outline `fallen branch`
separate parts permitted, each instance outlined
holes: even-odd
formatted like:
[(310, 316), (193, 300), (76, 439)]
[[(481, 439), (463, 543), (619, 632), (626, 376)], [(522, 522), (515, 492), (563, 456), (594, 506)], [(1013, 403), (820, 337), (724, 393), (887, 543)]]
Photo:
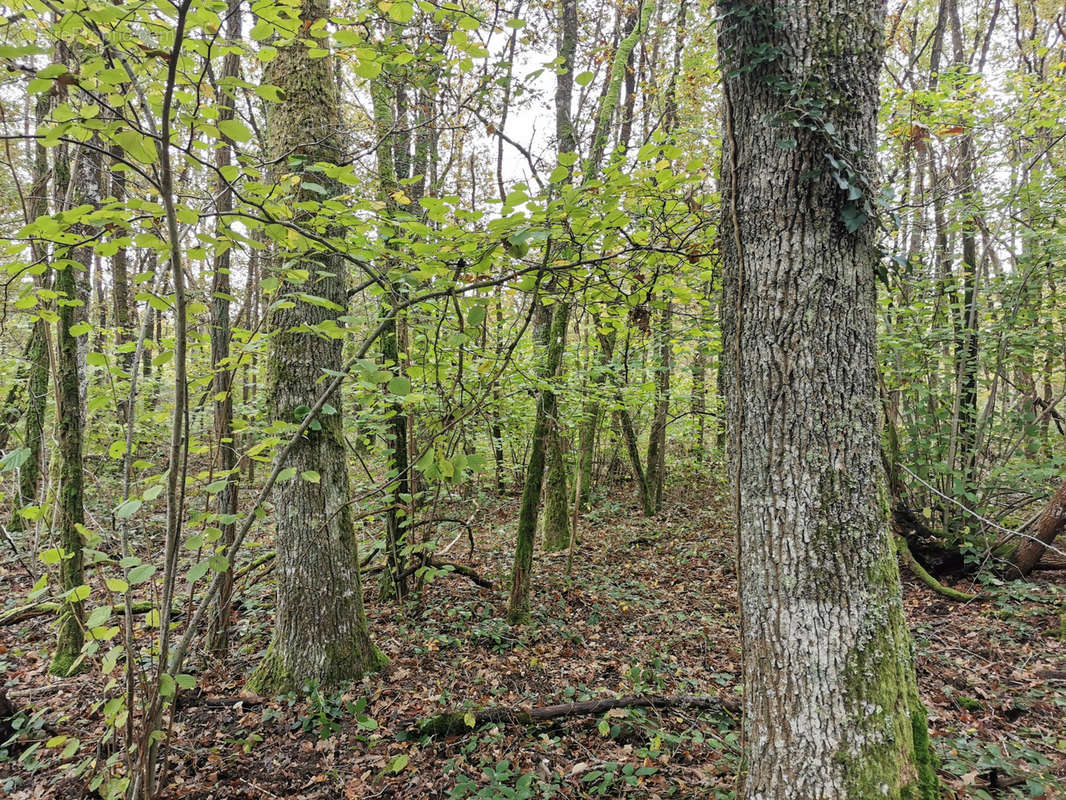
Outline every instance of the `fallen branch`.
[(260, 706), (265, 702), (265, 698), (253, 695), (219, 696), (210, 696), (201, 689), (197, 688), (191, 690), (179, 692), (175, 700), (175, 709), (179, 711), (195, 707), (218, 708), (232, 708), (238, 705), (250, 708)]
[[(475, 548), (474, 532), (470, 521), (465, 521), (453, 518), (432, 518), (418, 521), (409, 526), (408, 531), (422, 525), (433, 524), (441, 524), (448, 523), (462, 526), (466, 531), (470, 547), (470, 555), (472, 559)], [(442, 554), (447, 552), (461, 536), (461, 532), (452, 542), (440, 551)]]
[[(21, 622), (40, 616), (51, 614), (58, 614), (63, 607), (62, 603), (51, 601), (44, 601), (14, 608), (0, 614), (0, 627)], [(157, 607), (153, 602), (145, 601), (132, 603), (132, 610), (134, 614), (144, 614), (153, 610)], [(117, 604), (112, 606), (113, 613), (125, 614), (125, 604)], [(181, 612), (174, 612), (173, 616), (178, 616)]]
[(717, 711), (735, 716), (740, 714), (740, 702), (714, 697), (683, 695), (675, 696), (635, 695), (618, 698), (611, 698), (539, 707), (526, 711), (507, 708), (488, 708), (473, 712), (445, 712), (421, 721), (416, 721), (408, 726), (407, 730), (418, 735), (438, 736), (459, 735), (485, 724), (502, 724), (515, 723), (528, 725), (560, 718), (596, 715), (618, 708), (650, 708), (654, 709), (677, 708)]
[(276, 551), (270, 551), (263, 554), (241, 569), (234, 575), (234, 583), (239, 582), (251, 572), (260, 567), (273, 561), (276, 557)]
[(897, 549), (913, 574), (934, 591), (949, 599), (960, 602), (967, 602), (975, 599), (977, 595), (959, 591), (941, 583), (922, 567), (912, 554), (905, 539), (900, 536), (896, 536)]
[(431, 567), (436, 569), (449, 571), (467, 578), (477, 585), (490, 589), (495, 588), (493, 582), (481, 576), (470, 567), (452, 562), (441, 561), (430, 556), (423, 555), (418, 558), (420, 563), (405, 570), (403, 577), (406, 579), (424, 567)]

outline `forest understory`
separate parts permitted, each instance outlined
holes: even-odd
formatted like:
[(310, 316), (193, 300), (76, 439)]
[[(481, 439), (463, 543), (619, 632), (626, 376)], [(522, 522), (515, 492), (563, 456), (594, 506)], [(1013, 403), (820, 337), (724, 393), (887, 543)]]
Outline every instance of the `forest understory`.
[[(167, 735), (162, 798), (439, 798), (732, 797), (739, 758), (738, 721), (727, 711), (613, 709), (599, 715), (564, 716), (540, 725), (496, 723), (437, 738), (412, 733), (412, 724), (444, 712), (474, 713), (485, 708), (523, 710), (555, 704), (638, 695), (720, 697), (724, 708), (736, 708), (740, 678), (733, 534), (725, 490), (691, 468), (674, 476), (660, 515), (644, 519), (629, 487), (622, 485), (581, 520), (572, 576), (566, 576), (567, 553), (537, 553), (533, 624), (515, 628), (503, 621), (518, 499), (475, 494), (440, 516), (472, 517), (473, 552), (461, 528), (437, 531), (442, 548), (458, 536), (446, 556), (494, 582), (491, 590), (457, 574), (439, 575), (407, 606), (378, 602), (374, 575), (363, 581), (370, 628), (390, 665), (340, 693), (310, 691), (308, 697), (269, 699), (243, 693), (243, 683), (267, 647), (274, 592), (268, 569), (252, 571), (238, 586), (235, 645), (225, 662), (195, 657), (196, 690), (181, 691)], [(956, 586), (981, 595), (969, 603), (950, 602), (903, 571), (905, 605), (917, 652), (918, 680), (947, 797), (1066, 797), (1066, 572), (1036, 572), (1031, 581)], [(87, 797), (84, 779), (64, 774), (93, 751), (101, 762), (108, 756), (102, 705), (109, 695), (98, 668), (64, 681), (48, 675), (55, 619), (47, 615), (0, 627), (0, 659), (10, 720), (0, 720), (1, 739), (17, 733), (0, 753), (0, 795), (16, 800)], [(0, 561), (0, 586), (5, 611), (21, 603), (34, 581), (6, 543)], [(244, 564), (266, 550), (250, 548)]]

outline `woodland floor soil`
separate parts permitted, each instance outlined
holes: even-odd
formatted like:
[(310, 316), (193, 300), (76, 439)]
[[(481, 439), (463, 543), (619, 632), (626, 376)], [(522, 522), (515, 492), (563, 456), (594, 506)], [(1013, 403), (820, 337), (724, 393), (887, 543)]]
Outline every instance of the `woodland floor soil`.
[[(471, 555), (464, 534), (447, 555), (496, 582), (492, 591), (452, 574), (427, 583), (421, 601), (404, 609), (377, 601), (373, 576), (366, 580), (367, 611), (375, 641), (390, 658), (389, 667), (340, 693), (275, 700), (241, 696), (242, 684), (268, 642), (272, 589), (268, 579), (241, 588), (234, 652), (224, 663), (193, 659), (199, 689), (181, 699), (169, 736), (165, 798), (345, 798), (579, 797), (730, 798), (739, 753), (736, 721), (717, 713), (688, 710), (613, 711), (604, 716), (565, 719), (536, 727), (492, 726), (442, 740), (402, 736), (409, 722), (444, 711), (497, 706), (520, 708), (633, 694), (696, 694), (738, 699), (739, 658), (732, 533), (726, 497), (694, 473), (676, 478), (660, 516), (644, 520), (625, 484), (582, 519), (572, 579), (565, 575), (566, 553), (536, 553), (533, 624), (515, 630), (503, 622), (518, 500), (482, 496), (473, 521), (476, 546)], [(1051, 781), (1066, 783), (1066, 638), (1062, 620), (1066, 573), (1037, 572), (1032, 582), (983, 587), (983, 597), (966, 605), (945, 600), (904, 572), (905, 605), (917, 647), (919, 680), (949, 797), (1066, 797)], [(0, 629), (0, 666), (8, 699), (38, 724), (0, 755), (0, 795), (15, 799), (84, 797), (84, 780), (65, 778), (63, 770), (90, 756), (107, 759), (101, 700), (109, 694), (98, 668), (62, 681), (47, 675), (54, 623), (42, 617)], [(0, 579), (4, 609), (21, 604), (33, 581), (4, 543)], [(81, 746), (64, 761), (63, 746), (28, 748), (54, 736), (77, 737)], [(467, 503), (442, 516), (469, 516), (475, 506)], [(449, 528), (438, 533), (443, 547), (460, 531)]]

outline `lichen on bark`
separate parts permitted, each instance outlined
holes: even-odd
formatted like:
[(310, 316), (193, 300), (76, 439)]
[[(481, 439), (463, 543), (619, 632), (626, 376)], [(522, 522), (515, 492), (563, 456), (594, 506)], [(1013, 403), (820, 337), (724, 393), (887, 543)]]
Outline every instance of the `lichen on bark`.
[[(363, 606), (343, 428), (342, 402), (339, 394), (328, 401), (334, 413), (322, 414), (291, 451), (286, 466), (295, 469), (297, 477), (276, 484), (273, 495), (277, 548), (277, 607), (272, 639), (263, 661), (249, 679), (249, 688), (264, 694), (303, 690), (304, 685), (337, 686), (383, 666), (384, 657), (371, 641)], [(278, 252), (280, 293), (309, 293), (329, 302), (312, 304), (294, 296), (292, 303), (275, 305), (269, 318), (268, 393), (272, 421), (299, 422), (322, 390), (327, 372), (343, 369), (342, 340), (313, 332), (323, 322), (337, 322), (347, 304), (346, 261), (328, 253), (298, 251)], [(340, 160), (342, 119), (331, 57), (312, 57), (306, 42), (297, 40), (278, 48), (278, 54), (267, 70), (266, 80), (283, 91), (283, 101), (269, 106), (268, 136), (279, 177), (287, 173), (333, 191), (338, 189), (319, 171), (309, 171), (318, 162), (336, 163)], [(307, 29), (328, 14), (328, 2), (304, 0), (300, 15)], [(306, 204), (322, 200), (318, 192), (297, 188), (293, 200)], [(299, 210), (295, 221), (315, 224), (307, 210)], [(291, 268), (295, 259), (308, 275), (302, 282)], [(308, 473), (317, 473), (317, 481), (303, 478)]]
[(819, 0), (814, 4), (720, 2), (719, 46), (725, 85), (722, 225), (724, 366), (737, 520), (744, 671), (744, 800), (936, 798), (936, 781), (916, 688), (910, 640), (904, 620), (895, 552), (888, 529), (880, 455), (878, 388), (875, 379), (875, 269), (878, 256), (872, 223), (855, 227), (843, 218), (850, 199), (826, 154), (844, 154), (865, 190), (872, 182), (884, 8), (876, 1)]

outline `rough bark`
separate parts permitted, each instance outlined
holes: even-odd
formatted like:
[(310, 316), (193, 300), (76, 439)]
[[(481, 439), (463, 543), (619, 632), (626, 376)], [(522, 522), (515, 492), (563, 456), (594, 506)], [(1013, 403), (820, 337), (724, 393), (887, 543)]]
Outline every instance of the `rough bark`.
[[(44, 420), (47, 406), (50, 365), (48, 350), (48, 337), (44, 320), (39, 319), (34, 323), (28, 354), (29, 363), (25, 412), (23, 418), (23, 445), (29, 452), (19, 471), (19, 494), (21, 504), (32, 504), (36, 500), (41, 471), (41, 457), (44, 432)], [(21, 529), (22, 517), (16, 512), (12, 517), (12, 529)]]
[[(343, 434), (340, 393), (329, 401), (336, 413), (321, 415), (318, 424), (292, 450), (288, 461), (298, 476), (277, 485), (273, 491), (277, 544), (277, 606), (273, 636), (266, 656), (249, 681), (249, 688), (263, 695), (301, 689), (312, 680), (324, 686), (339, 686), (383, 665), (384, 657), (371, 642), (363, 607), (358, 555)], [(283, 90), (285, 101), (271, 106), (268, 120), (269, 146), (281, 170), (301, 174), (305, 167), (321, 161), (336, 163), (342, 157), (339, 139), (341, 122), (332, 57), (311, 58), (305, 43), (293, 43), (280, 48), (268, 71), (267, 81)], [(343, 313), (295, 299), (292, 308), (273, 308), (270, 321), (271, 344), (268, 356), (268, 404), (272, 418), (292, 423), (302, 417), (321, 389), (324, 370), (343, 369), (341, 341), (304, 332)], [(343, 309), (346, 304), (346, 266), (343, 260), (327, 254), (302, 255), (303, 266), (312, 275), (307, 285), (282, 285), (282, 290), (310, 291)], [(304, 0), (300, 15), (307, 26), (328, 15), (328, 4), (322, 0)], [(305, 470), (318, 472), (318, 482), (299, 477)], [(325, 177), (312, 171), (307, 178), (322, 186)], [(318, 200), (314, 192), (300, 190), (301, 200)]]
[[(507, 617), (512, 624), (524, 624), (529, 618), (534, 543), (544, 470), (548, 420), (556, 414), (555, 394), (547, 387), (538, 392), (536, 413), (519, 514)], [(538, 309), (533, 335), (535, 345), (544, 352), (540, 377), (546, 381), (557, 371), (550, 356), (549, 340), (553, 314), (552, 307), (542, 306)]]
[[(80, 389), (79, 348), (77, 339), (70, 331), (78, 316), (74, 302), (78, 296), (77, 270), (87, 268), (94, 254), (90, 246), (72, 251), (71, 262), (57, 272), (54, 287), (63, 299), (57, 308), (55, 377), (57, 408), (59, 475), (59, 543), (63, 553), (60, 569), (60, 586), (66, 593), (84, 584), (82, 528), (84, 524), (82, 449), (84, 420)], [(60, 676), (68, 675), (80, 653), (84, 640), (84, 602), (68, 602), (59, 620), (59, 634), (50, 672)], [(99, 162), (86, 150), (75, 156), (76, 169), (71, 175), (66, 152), (58, 155), (56, 191), (66, 190), (68, 180), (73, 181), (72, 206), (99, 199)], [(91, 235), (88, 227), (78, 223), (73, 231), (79, 236)]]
[(1011, 567), (1008, 571), (1008, 576), (1027, 576), (1036, 567), (1047, 550), (1047, 546), (1053, 543), (1066, 524), (1066, 481), (1058, 489), (1045, 509), (1037, 525), (1034, 538), (1022, 540), (1011, 558)]
[(884, 9), (882, 3), (824, 0), (806, 5), (771, 3), (753, 5), (720, 1), (719, 47), (725, 84), (723, 179), (723, 340), (726, 345), (726, 388), (737, 521), (744, 680), (744, 774), (739, 797), (752, 800), (939, 797), (929, 746), (925, 711), (917, 697), (910, 638), (904, 622), (897, 561), (888, 528), (880, 445), (875, 359), (875, 230), (869, 221), (850, 233), (844, 223), (847, 194), (839, 186), (825, 153), (847, 158), (864, 194), (873, 184), (876, 118)]

